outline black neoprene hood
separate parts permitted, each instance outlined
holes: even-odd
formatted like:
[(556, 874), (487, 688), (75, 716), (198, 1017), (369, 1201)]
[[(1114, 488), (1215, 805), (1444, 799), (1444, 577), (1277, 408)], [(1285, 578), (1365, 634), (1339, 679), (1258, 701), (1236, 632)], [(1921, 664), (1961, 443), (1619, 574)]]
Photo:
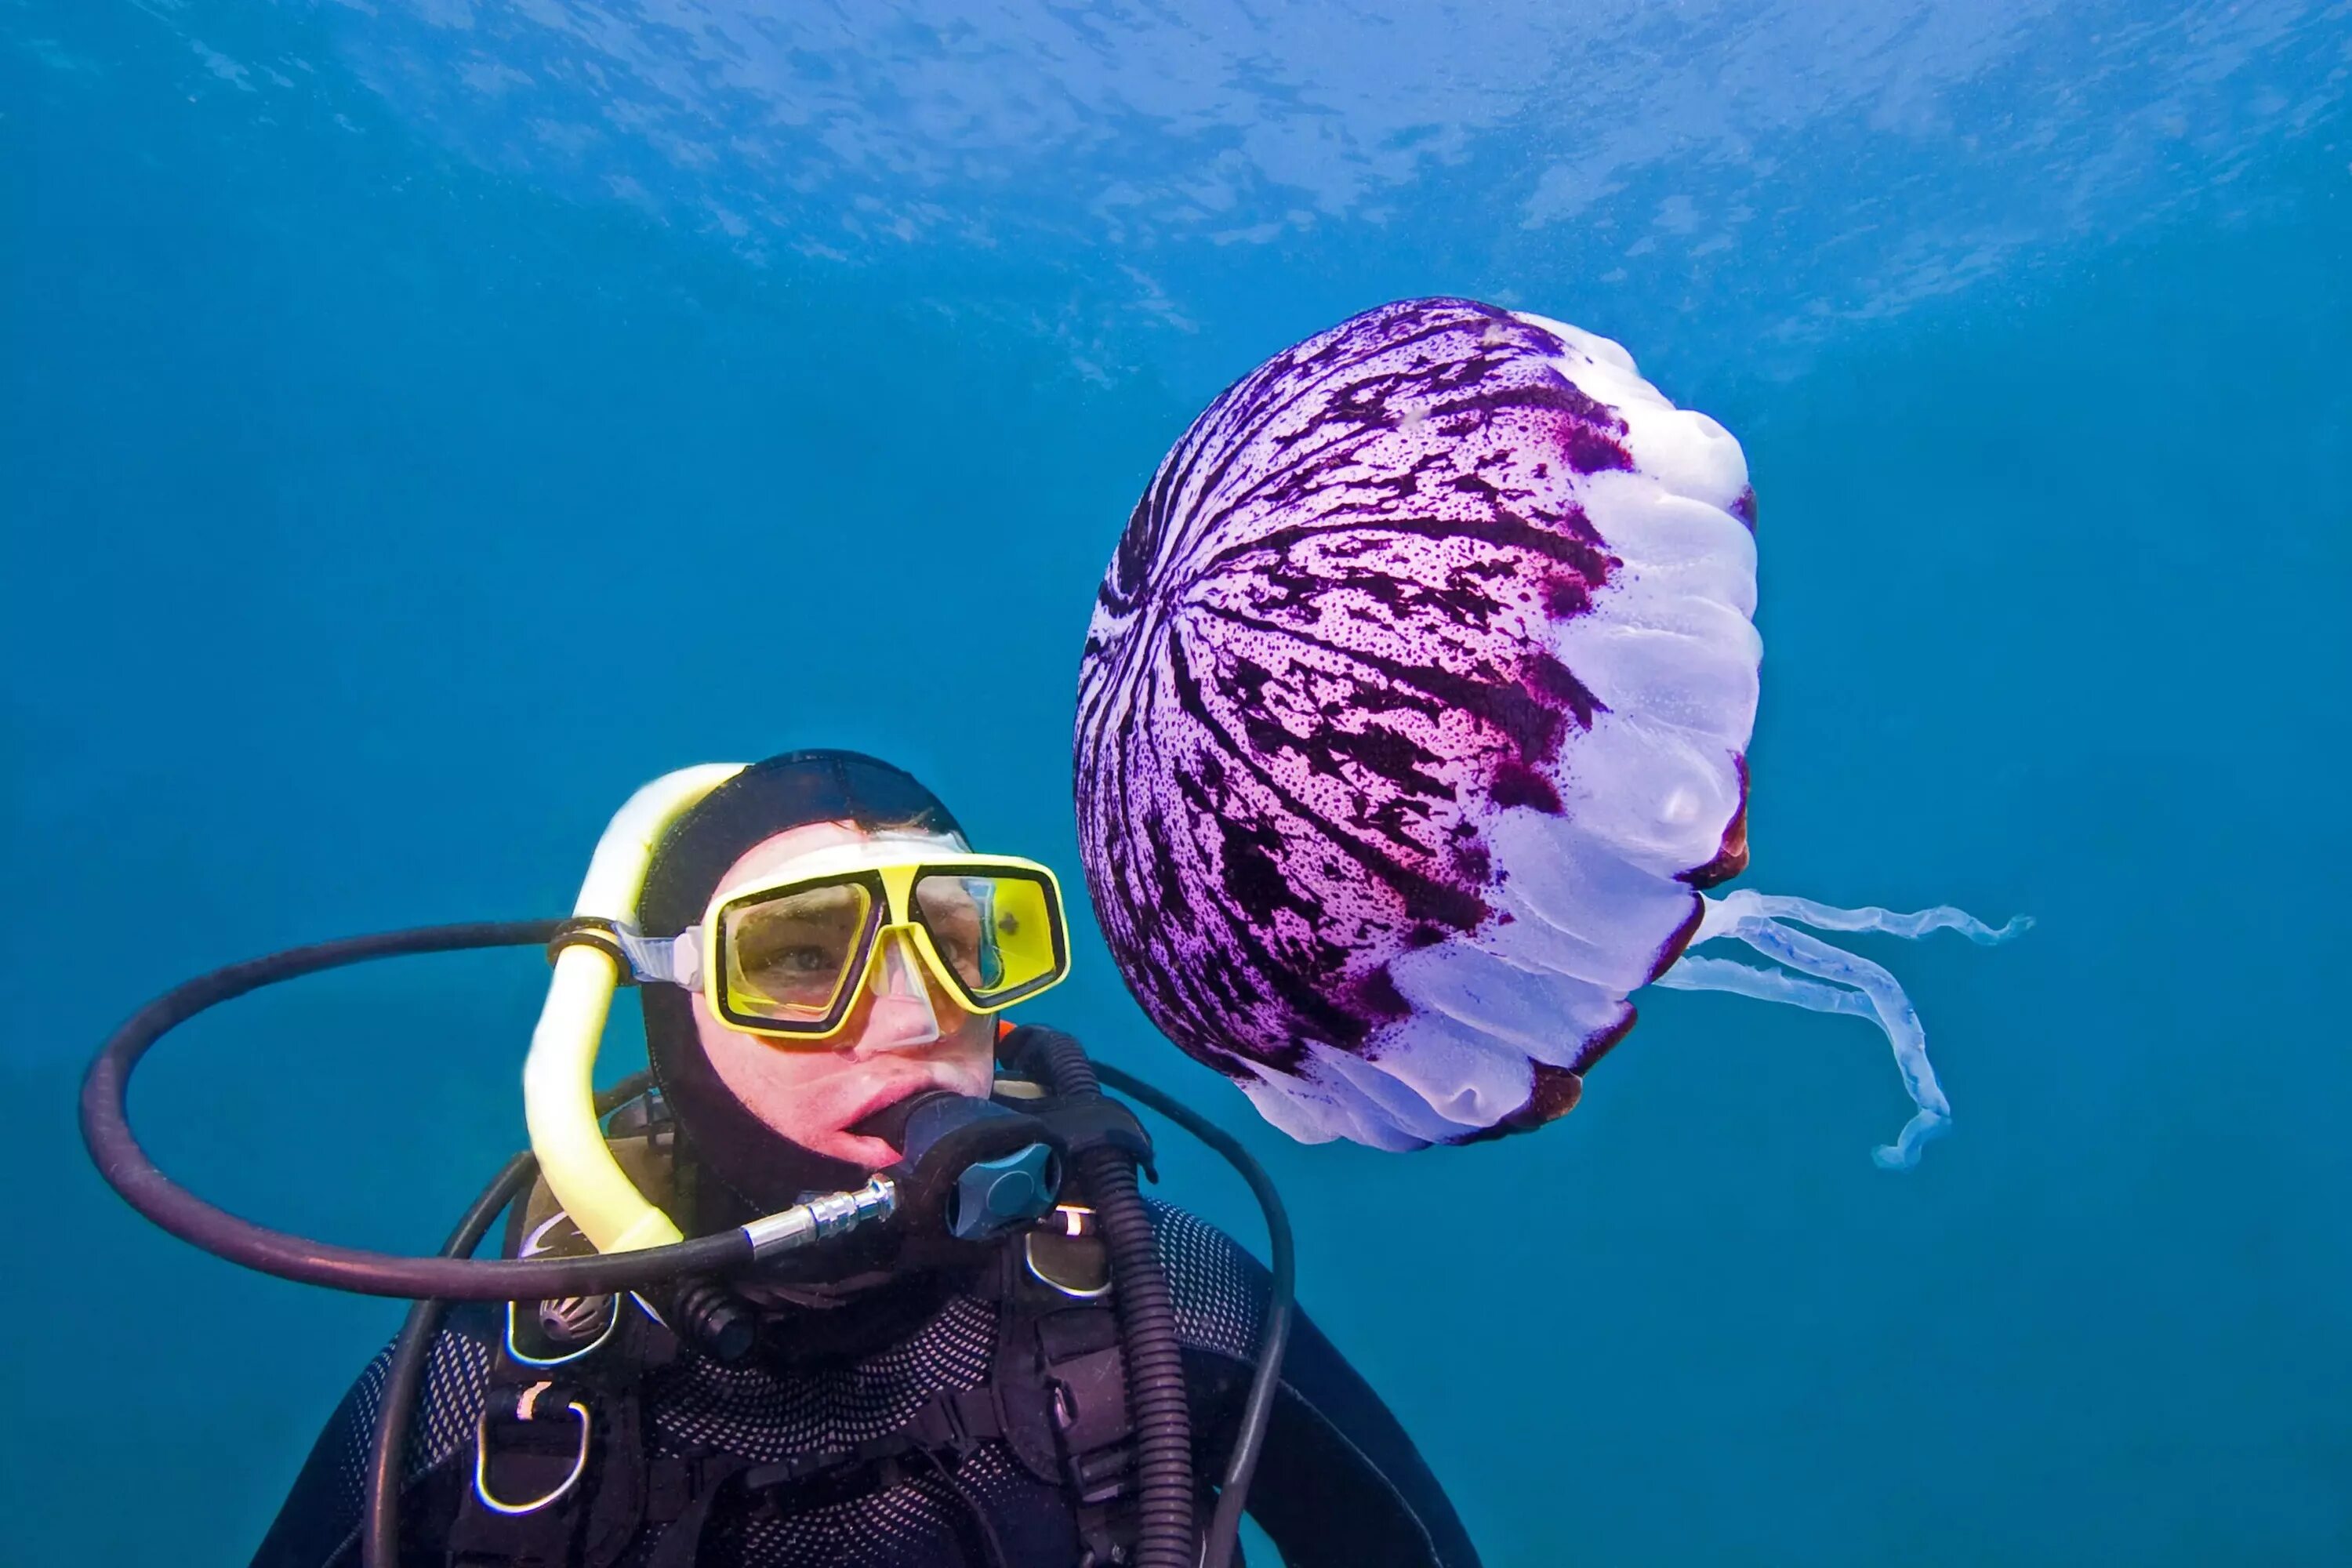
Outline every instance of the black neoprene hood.
[[(672, 826), (656, 846), (638, 906), (638, 928), (648, 936), (667, 938), (698, 923), (723, 875), (745, 852), (780, 833), (814, 823), (845, 823), (866, 832), (911, 832), (964, 838), (949, 808), (909, 773), (873, 757), (838, 750), (802, 750), (752, 764), (712, 791)], [(861, 1184), (867, 1173), (785, 1141), (733, 1097), (710, 1067), (696, 1026), (689, 995), (675, 986), (650, 984), (640, 990), (649, 1064), (702, 1168), (755, 1210), (769, 1213), (796, 1201), (806, 1192), (840, 1190)]]
[(639, 901), (639, 929), (647, 936), (672, 936), (698, 922), (727, 868), (754, 846), (785, 830), (817, 823), (842, 822), (867, 832), (901, 831), (963, 837), (959, 825), (943, 803), (904, 770), (859, 752), (803, 749), (752, 764), (711, 792), (673, 825), (656, 846)]

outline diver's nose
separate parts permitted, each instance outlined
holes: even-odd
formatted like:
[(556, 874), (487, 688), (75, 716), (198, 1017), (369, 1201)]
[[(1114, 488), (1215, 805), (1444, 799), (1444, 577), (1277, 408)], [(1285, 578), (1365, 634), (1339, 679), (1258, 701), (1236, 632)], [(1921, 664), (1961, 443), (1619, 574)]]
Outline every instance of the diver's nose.
[(896, 931), (886, 933), (871, 976), (872, 997), (866, 1025), (849, 1051), (854, 1059), (882, 1052), (915, 1048), (936, 1042), (942, 1037), (919, 961), (908, 932)]

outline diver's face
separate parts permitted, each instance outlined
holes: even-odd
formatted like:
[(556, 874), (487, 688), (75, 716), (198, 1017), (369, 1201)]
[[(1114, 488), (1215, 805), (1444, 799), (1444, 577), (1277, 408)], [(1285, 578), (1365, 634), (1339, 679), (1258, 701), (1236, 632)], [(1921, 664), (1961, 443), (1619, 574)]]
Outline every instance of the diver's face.
[[(823, 1042), (804, 1044), (741, 1033), (720, 1022), (698, 992), (691, 1004), (703, 1050), (725, 1087), (771, 1130), (807, 1149), (876, 1171), (897, 1161), (898, 1153), (886, 1141), (848, 1132), (848, 1127), (917, 1092), (940, 1088), (974, 1098), (987, 1097), (993, 1084), (993, 1018), (969, 1014), (919, 963), (912, 967), (928, 992), (937, 1037), (910, 997), (876, 994), (884, 978), (884, 964), (874, 964), (842, 1031)], [(871, 836), (845, 824), (824, 823), (793, 828), (765, 840), (740, 858), (719, 880), (722, 889), (756, 879), (791, 874), (793, 862), (813, 851), (867, 840)], [(963, 847), (946, 837), (910, 837), (906, 841), (959, 854)]]

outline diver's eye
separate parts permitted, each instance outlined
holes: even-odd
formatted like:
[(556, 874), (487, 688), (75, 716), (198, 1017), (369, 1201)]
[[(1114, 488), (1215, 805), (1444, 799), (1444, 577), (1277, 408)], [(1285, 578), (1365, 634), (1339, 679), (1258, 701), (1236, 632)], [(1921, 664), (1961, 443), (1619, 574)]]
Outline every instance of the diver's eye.
[(743, 955), (742, 973), (755, 984), (776, 994), (803, 999), (814, 993), (829, 993), (842, 966), (843, 954), (834, 946), (819, 943), (790, 943), (763, 948)]

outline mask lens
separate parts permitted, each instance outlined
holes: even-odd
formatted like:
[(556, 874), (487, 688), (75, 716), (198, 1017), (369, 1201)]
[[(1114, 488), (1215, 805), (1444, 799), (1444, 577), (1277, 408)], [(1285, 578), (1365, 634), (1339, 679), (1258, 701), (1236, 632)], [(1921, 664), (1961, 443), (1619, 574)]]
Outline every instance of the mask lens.
[(828, 1017), (839, 1001), (862, 947), (873, 904), (866, 888), (852, 883), (803, 889), (781, 897), (729, 907), (721, 915), (726, 958), (725, 983), (729, 1010), (740, 1016), (782, 1023), (817, 1023)]
[(1060, 966), (1059, 912), (1049, 887), (1040, 880), (1014, 875), (978, 875), (934, 872), (918, 879), (913, 891), (915, 911), (940, 956), (976, 1001), (983, 1002), (1018, 991), (1055, 974)]

